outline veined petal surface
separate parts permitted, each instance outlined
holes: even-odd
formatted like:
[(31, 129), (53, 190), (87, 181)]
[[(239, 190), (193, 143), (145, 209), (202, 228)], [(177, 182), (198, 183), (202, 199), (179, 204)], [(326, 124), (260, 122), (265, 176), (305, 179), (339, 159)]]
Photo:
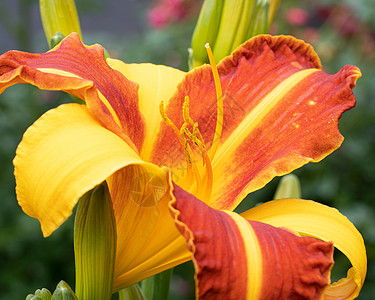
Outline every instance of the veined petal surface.
[(330, 271), (333, 264), (333, 245), (329, 242), (325, 242), (309, 237), (299, 237), (288, 231), (255, 221), (249, 221), (232, 212), (215, 210), (174, 184), (174, 192), (175, 199), (171, 201), (170, 208), (178, 229), (186, 237), (188, 248), (192, 253), (196, 271), (196, 294), (199, 299), (312, 299), (320, 299), (325, 287), (329, 284)]
[(132, 146), (140, 150), (144, 137), (144, 122), (138, 107), (138, 85), (125, 78), (122, 74), (109, 67), (104, 58), (103, 48), (99, 45), (89, 46), (83, 45), (77, 33), (72, 33), (57, 46), (47, 53), (35, 54), (17, 51), (10, 51), (0, 56), (0, 93), (4, 91), (7, 87), (17, 83), (27, 83), (35, 85), (41, 89), (66, 91), (84, 100), (91, 114), (96, 117), (103, 126), (119, 135)]
[[(217, 151), (212, 161), (213, 183), (212, 198), (201, 199), (215, 208), (233, 210), (247, 194), (262, 187), (274, 177), (286, 174), (311, 161), (315, 162), (322, 159), (340, 146), (343, 138), (338, 129), (338, 120), (342, 113), (356, 105), (352, 91), (361, 72), (354, 66), (345, 66), (336, 74), (330, 75), (322, 71), (319, 59), (310, 45), (291, 37), (262, 35), (253, 38), (236, 49), (232, 55), (223, 59), (218, 66), (223, 95), (224, 107), (223, 130)], [(215, 88), (211, 67), (206, 65), (190, 71), (179, 85), (176, 92), (166, 107), (166, 113), (178, 128), (184, 123), (181, 111), (185, 96), (189, 96), (190, 102), (189, 108), (191, 117), (197, 124), (208, 149), (215, 135), (217, 109)], [(157, 164), (174, 156), (176, 163), (171, 165), (172, 169), (179, 169), (184, 152), (175, 150), (178, 141), (172, 129), (163, 123), (158, 134), (160, 138), (155, 144), (151, 156), (151, 161)], [(184, 183), (177, 180), (176, 183), (185, 188)]]
[(324, 299), (354, 299), (357, 297), (366, 277), (367, 267), (367, 262), (366, 251), (363, 239), (361, 235), (351, 222), (336, 209), (309, 200), (291, 199), (279, 199), (262, 204), (247, 211), (241, 214), (245, 219), (260, 221), (278, 227), (285, 227), (304, 235), (318, 238), (325, 241), (332, 241), (335, 247), (347, 256), (353, 267), (348, 272), (347, 278), (342, 279), (337, 282), (332, 284), (325, 290)]
[(84, 105), (74, 104), (66, 104), (47, 112), (26, 131), (22, 140), (18, 147), (14, 161), (15, 169), (17, 199), (24, 212), (40, 221), (44, 236), (48, 236), (68, 218), (80, 196), (104, 180), (116, 171), (130, 164), (142, 165), (157, 172), (158, 167), (144, 162), (133, 149), (118, 136), (112, 132), (106, 129), (93, 118)]

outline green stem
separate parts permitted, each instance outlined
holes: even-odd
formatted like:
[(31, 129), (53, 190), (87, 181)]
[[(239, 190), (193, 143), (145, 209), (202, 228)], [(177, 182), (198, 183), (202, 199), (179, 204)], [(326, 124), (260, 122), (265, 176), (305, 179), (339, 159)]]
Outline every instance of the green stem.
[(173, 272), (173, 268), (170, 269), (162, 272), (153, 276), (142, 281), (142, 289), (146, 299), (151, 300), (167, 300), (169, 296), (170, 283)]

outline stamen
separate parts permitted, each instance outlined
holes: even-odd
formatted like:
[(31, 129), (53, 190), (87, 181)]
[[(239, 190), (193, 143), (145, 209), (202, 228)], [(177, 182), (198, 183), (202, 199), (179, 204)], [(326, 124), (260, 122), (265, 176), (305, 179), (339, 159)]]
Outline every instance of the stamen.
[[(211, 161), (206, 149), (202, 135), (199, 130), (197, 122), (194, 122), (189, 113), (189, 98), (187, 95), (184, 99), (183, 108), (183, 118), (184, 122), (180, 129), (169, 119), (165, 112), (163, 102), (160, 103), (159, 108), (161, 115), (166, 124), (171, 127), (177, 136), (185, 152), (187, 165), (187, 173), (184, 179), (184, 185), (193, 187), (193, 193), (199, 198), (203, 200), (208, 200), (211, 194), (212, 190), (213, 177)], [(202, 163), (203, 171), (196, 161), (192, 160), (194, 154), (190, 146), (189, 141), (198, 148), (202, 156)], [(203, 177), (201, 180), (200, 171), (202, 172)]]
[(186, 180), (192, 184), (194, 177), (196, 181), (200, 182), (200, 178), (199, 173), (196, 166), (193, 162), (192, 157), (193, 157), (193, 153), (188, 142), (188, 139), (185, 138), (183, 134), (169, 118), (165, 112), (164, 106), (164, 102), (162, 100), (159, 105), (159, 109), (161, 116), (165, 122), (167, 126), (170, 126), (178, 137), (179, 141), (182, 146), (184, 150), (186, 159), (187, 167), (187, 171)]
[(178, 129), (175, 125), (168, 117), (165, 112), (164, 106), (164, 102), (162, 100), (159, 105), (159, 109), (161, 116), (165, 122), (167, 126), (170, 126), (173, 130), (179, 139), (180, 142), (183, 147), (185, 143), (185, 140)]
[(223, 125), (223, 99), (221, 85), (219, 76), (215, 61), (213, 56), (212, 51), (208, 43), (205, 46), (206, 48), (213, 74), (215, 86), (216, 87), (217, 103), (217, 119), (216, 124), (215, 133), (212, 145), (209, 151), (209, 157), (211, 161), (212, 161), (214, 157), (221, 137)]
[(185, 96), (183, 106), (183, 117), (186, 124), (192, 125), (193, 123), (193, 121), (190, 116), (189, 111), (189, 96)]
[[(184, 99), (183, 110), (183, 117), (185, 122), (182, 127), (180, 131), (181, 132), (183, 131), (199, 149), (202, 155), (203, 162), (203, 166), (205, 166), (205, 170), (203, 180), (203, 184), (199, 184), (197, 181), (197, 194), (203, 199), (209, 199), (212, 189), (213, 177), (212, 172), (212, 168), (210, 159), (207, 153), (203, 138), (198, 128), (198, 123), (196, 122), (194, 123), (189, 113), (189, 98), (187, 95)], [(186, 127), (190, 124), (193, 128), (192, 132)], [(204, 188), (200, 188), (201, 185)]]

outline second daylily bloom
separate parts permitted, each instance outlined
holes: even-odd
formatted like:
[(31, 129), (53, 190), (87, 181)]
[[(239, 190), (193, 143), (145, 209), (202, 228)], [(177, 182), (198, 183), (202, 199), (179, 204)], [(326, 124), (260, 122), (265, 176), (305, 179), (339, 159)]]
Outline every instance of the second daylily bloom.
[[(348, 256), (354, 266), (348, 278), (334, 286), (352, 297), (358, 295), (366, 273), (366, 257), (362, 238), (348, 220), (338, 213), (321, 228), (317, 221), (297, 223), (266, 216), (273, 210), (265, 206), (265, 215), (248, 215), (251, 222), (231, 212), (247, 194), (262, 187), (274, 177), (283, 175), (311, 161), (319, 161), (339, 147), (343, 139), (338, 130), (338, 120), (342, 113), (356, 105), (352, 91), (361, 72), (354, 66), (343, 67), (337, 74), (329, 75), (322, 71), (319, 59), (311, 47), (302, 41), (289, 37), (258, 36), (243, 44), (217, 65), (221, 82), (208, 64), (186, 73), (169, 67), (148, 64), (128, 64), (112, 59), (105, 61), (102, 47), (98, 45), (87, 47), (82, 44), (77, 34), (72, 34), (53, 50), (43, 54), (34, 54), (12, 51), (0, 56), (0, 92), (14, 83), (30, 83), (42, 89), (66, 91), (84, 100), (86, 105), (66, 104), (47, 112), (28, 129), (19, 147), (14, 161), (18, 200), (24, 212), (40, 221), (44, 236), (48, 236), (66, 220), (80, 197), (103, 181), (107, 181), (113, 204), (117, 229), (117, 246), (114, 287), (115, 291), (190, 259), (189, 249), (193, 253), (197, 272), (199, 296), (209, 299), (232, 281), (240, 283), (230, 289), (235, 297), (245, 286), (247, 298), (265, 298), (280, 294), (286, 298), (297, 293), (318, 298), (328, 289), (333, 247), (330, 241)], [(350, 232), (351, 244), (344, 243), (333, 234), (323, 232), (331, 224), (336, 231)], [(275, 202), (273, 209), (281, 216), (290, 210), (290, 202)], [(219, 268), (226, 274), (213, 283), (206, 275)], [(288, 231), (264, 224), (289, 227), (295, 233), (321, 238), (324, 242), (309, 237), (300, 237)], [(332, 212), (327, 206), (314, 206), (310, 215)], [(284, 280), (267, 289), (276, 271)], [(226, 255), (232, 255), (234, 266), (226, 264)], [(303, 207), (310, 207), (309, 201), (295, 200)], [(309, 216), (308, 211), (301, 210), (296, 216)], [(171, 181), (164, 167), (170, 169)], [(243, 281), (232, 280), (230, 274)], [(242, 257), (235, 258), (236, 250)], [(221, 85), (223, 94), (218, 92)]]

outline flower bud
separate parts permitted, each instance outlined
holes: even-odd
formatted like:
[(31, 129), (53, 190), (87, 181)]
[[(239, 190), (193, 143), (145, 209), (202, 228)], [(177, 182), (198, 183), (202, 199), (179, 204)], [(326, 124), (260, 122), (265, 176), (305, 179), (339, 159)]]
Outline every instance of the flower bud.
[(280, 0), (257, 0), (255, 6), (252, 18), (252, 21), (248, 31), (247, 37), (250, 38), (259, 34), (263, 34), (268, 32), (271, 25), (273, 21), (274, 16)]
[(279, 2), (281, 0), (228, 0), (224, 1), (205, 0), (202, 7), (193, 36), (192, 43), (192, 52), (190, 66), (195, 67), (208, 62), (207, 56), (204, 47), (205, 43), (209, 43), (213, 49), (214, 58), (217, 62), (226, 56), (231, 54), (236, 48), (250, 38), (258, 34), (267, 33), (272, 22)]
[(268, 32), (269, 28), (268, 24), (269, 4), (269, 0), (257, 0), (254, 9), (253, 15), (250, 26), (249, 25), (247, 37), (250, 38), (259, 34), (265, 33)]
[(74, 0), (39, 0), (40, 8), (40, 12), (43, 25), (48, 44), (51, 49), (51, 38), (59, 31), (63, 36), (67, 36), (73, 32), (77, 32), (81, 36), (80, 26), (77, 12)]
[(274, 197), (274, 199), (293, 198), (301, 198), (301, 189), (299, 180), (297, 176), (293, 174), (289, 174), (282, 177), (279, 183), (276, 191)]
[(252, 17), (256, 2), (256, 0), (228, 0), (230, 1), (225, 1), (219, 30), (215, 43), (213, 46), (213, 53), (216, 62), (220, 61), (224, 57), (230, 54), (235, 48), (248, 39), (247, 35), (248, 29), (251, 23)]
[(134, 284), (124, 289), (119, 291), (119, 300), (146, 300), (146, 299), (141, 289), (138, 284)]
[(268, 19), (268, 29), (271, 26), (275, 16), (277, 9), (279, 5), (280, 0), (269, 0), (269, 4)]
[(111, 197), (105, 181), (81, 197), (78, 206), (75, 219), (74, 232), (74, 246), (76, 269), (76, 294), (79, 299), (98, 299), (102, 300), (111, 299), (113, 283), (117, 240), (116, 223), (113, 210)]
[(35, 295), (29, 294), (26, 298), (26, 300), (44, 300), (40, 297)]
[(191, 66), (194, 67), (201, 65), (207, 61), (207, 54), (206, 50), (204, 46), (207, 43), (214, 44), (216, 38), (220, 23), (222, 11), (223, 4), (223, 0), (205, 0), (202, 6), (195, 29), (193, 34), (192, 41), (192, 61)]
[(52, 36), (50, 40), (50, 47), (51, 49), (58, 45), (65, 37), (61, 32), (57, 31), (55, 34), (55, 35)]
[(47, 289), (43, 288), (40, 290), (41, 289), (36, 290), (35, 295), (40, 297), (41, 299), (46, 300), (50, 300), (52, 295), (50, 291)]
[(44, 288), (40, 289), (37, 289), (34, 294), (30, 294), (24, 299), (29, 300), (51, 300), (52, 295), (51, 295), (50, 291)]
[(78, 300), (73, 291), (67, 283), (63, 281), (60, 281), (57, 286), (56, 289), (53, 294), (51, 300)]

